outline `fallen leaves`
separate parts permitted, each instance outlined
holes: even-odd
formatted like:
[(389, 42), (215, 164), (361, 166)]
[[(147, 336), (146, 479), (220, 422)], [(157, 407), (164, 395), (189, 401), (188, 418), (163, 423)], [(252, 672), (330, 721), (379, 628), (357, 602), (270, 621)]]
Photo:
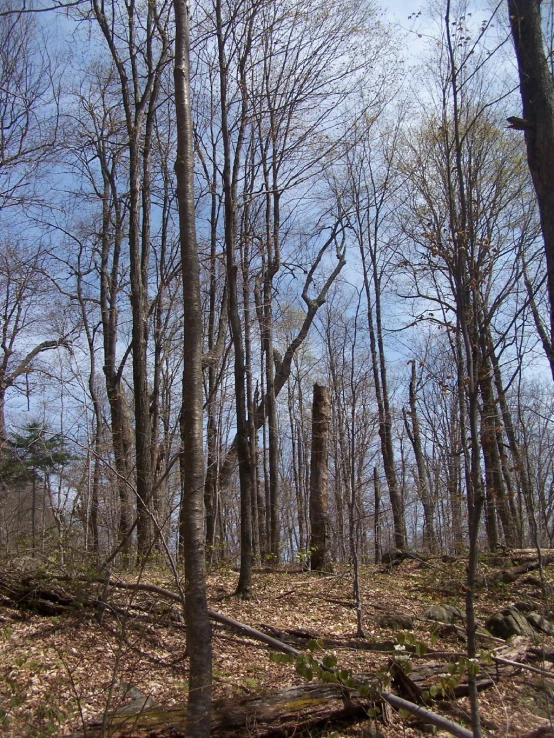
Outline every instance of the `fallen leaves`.
[[(123, 683), (131, 684), (145, 696), (166, 707), (184, 701), (188, 687), (185, 630), (175, 611), (155, 594), (111, 590), (110, 596), (115, 604), (130, 615), (107, 611), (102, 626), (86, 611), (50, 618), (34, 616), (4, 625), (0, 631), (0, 733), (11, 738), (40, 738), (50, 735), (61, 736), (82, 728), (84, 722), (101, 718), (107, 707), (114, 711), (126, 700), (116, 685)], [(388, 654), (355, 647), (356, 613), (350, 605), (352, 588), (351, 572), (344, 568), (337, 576), (321, 577), (303, 573), (261, 572), (254, 576), (253, 598), (246, 603), (230, 596), (235, 589), (238, 574), (229, 570), (216, 571), (209, 579), (210, 607), (253, 627), (270, 626), (283, 632), (298, 630), (332, 642), (341, 669), (349, 669), (353, 673), (368, 673), (387, 668)], [(362, 570), (362, 594), (367, 632), (371, 640), (397, 642), (397, 632), (377, 627), (378, 616), (387, 611), (398, 611), (414, 617), (414, 633), (416, 638), (444, 651), (461, 649), (457, 634), (446, 631), (440, 636), (435, 624), (420, 617), (424, 610), (436, 601), (442, 575), (421, 568), (417, 561), (405, 561), (390, 575), (368, 566)], [(272, 664), (266, 646), (214, 624), (214, 694), (216, 698), (250, 695), (300, 684), (302, 680), (289, 664)], [(484, 717), (499, 727), (499, 734), (506, 738), (545, 724), (534, 701), (533, 690), (514, 678), (501, 683), (481, 697)], [(496, 588), (477, 594), (478, 613), (481, 617), (525, 594), (525, 584), (516, 584), (518, 589)], [(401, 724), (405, 737), (423, 734), (393, 714), (390, 725), (379, 728), (387, 738), (398, 736)], [(463, 575), (463, 563), (445, 567), (444, 580)], [(449, 597), (441, 596), (440, 602), (464, 607), (454, 591)], [(157, 575), (147, 579), (171, 590), (173, 582)], [(360, 734), (347, 729), (335, 731), (335, 736)], [(544, 645), (554, 641), (544, 635)], [(463, 711), (464, 700), (457, 703)]]

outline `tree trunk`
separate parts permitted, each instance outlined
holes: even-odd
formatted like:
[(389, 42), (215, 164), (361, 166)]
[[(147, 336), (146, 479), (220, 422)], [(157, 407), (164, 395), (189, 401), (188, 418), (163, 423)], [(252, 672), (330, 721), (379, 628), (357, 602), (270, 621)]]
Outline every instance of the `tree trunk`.
[(100, 247), (100, 306), (103, 336), (103, 369), (107, 395), (109, 403), (114, 464), (117, 476), (116, 483), (119, 503), (118, 540), (120, 545), (124, 565), (130, 565), (131, 541), (129, 533), (131, 525), (131, 508), (130, 493), (133, 486), (133, 478), (131, 453), (132, 435), (126, 401), (122, 387), (122, 373), (126, 356), (121, 365), (117, 365), (118, 317), (119, 286), (121, 277), (120, 264), (123, 230), (122, 200), (118, 192), (114, 167), (110, 165), (103, 149), (98, 147), (97, 152), (102, 170), (103, 186), (102, 209), (102, 229)]
[[(367, 304), (367, 313), (372, 367), (379, 418), (379, 432), (384, 471), (388, 486), (393, 518), (395, 546), (402, 550), (406, 547), (406, 530), (404, 505), (397, 478), (392, 433), (392, 416), (389, 402), (385, 355), (382, 328), (381, 301), (381, 289), (375, 250), (377, 244), (369, 244), (369, 256), (371, 264), (367, 265), (367, 255), (364, 246), (360, 242), (360, 253), (362, 261), (364, 285)], [(373, 284), (373, 300), (371, 293), (371, 284)]]
[(381, 562), (382, 551), (381, 548), (381, 531), (380, 510), (381, 502), (380, 481), (377, 467), (374, 467), (373, 471), (374, 493), (374, 560), (376, 564)]
[[(547, 269), (547, 284), (550, 306), (550, 346), (554, 345), (554, 83), (544, 48), (541, 24), (540, 0), (508, 0), (509, 19), (518, 65), (523, 116), (522, 127), (524, 131), (528, 163), (537, 198), (545, 249)], [(549, 355), (552, 373), (554, 378), (554, 357)]]
[(329, 388), (315, 383), (313, 390), (311, 466), (310, 479), (310, 521), (311, 525), (310, 548), (310, 555), (311, 569), (317, 571), (325, 571), (330, 569), (330, 559), (328, 545), (329, 530), (328, 511), (328, 469), (329, 447), (330, 395)]
[(177, 131), (177, 157), (176, 166), (183, 290), (184, 323), (183, 382), (181, 423), (182, 452), (181, 463), (183, 491), (181, 524), (185, 558), (185, 608), (187, 649), (190, 660), (190, 672), (187, 714), (187, 734), (193, 738), (206, 738), (210, 735), (212, 663), (211, 630), (206, 599), (203, 496), (204, 480), (203, 439), (202, 334), (202, 313), (200, 289), (200, 271), (196, 239), (195, 221), (193, 139), (190, 98), (189, 28), (188, 7), (183, 0), (174, 0), (176, 37), (175, 42), (175, 96)]
[[(235, 386), (237, 455), (239, 466), (241, 530), (241, 544), (240, 571), (237, 593), (244, 598), (249, 598), (251, 593), (252, 565), (252, 464), (250, 449), (247, 412), (245, 355), (238, 297), (238, 270), (235, 253), (236, 243), (236, 190), (237, 186), (235, 173), (236, 167), (232, 167), (231, 136), (228, 119), (228, 111), (229, 103), (227, 94), (228, 68), (225, 50), (226, 33), (223, 23), (221, 0), (217, 0), (215, 6), (219, 69), (221, 113), (221, 133), (223, 153), (224, 228), (228, 293), (228, 310), (234, 354), (234, 382)], [(246, 101), (243, 96), (235, 155), (236, 163), (242, 149), (246, 119)], [(239, 64), (243, 74), (251, 43), (251, 25), (250, 23)]]
[[(422, 503), (424, 512), (423, 545), (432, 553), (437, 551), (437, 538), (434, 523), (435, 504), (430, 492), (427, 480), (427, 474), (422, 445), (417, 408), (416, 379), (416, 364), (412, 359), (411, 376), (409, 390), (409, 413), (404, 412), (404, 418), (406, 430), (414, 451), (417, 471), (417, 483), (418, 493)], [(411, 420), (411, 425), (408, 421), (408, 413)]]
[(481, 388), (482, 406), (481, 439), (485, 469), (485, 477), (488, 501), (489, 497), (494, 503), (501, 521), (505, 544), (509, 547), (515, 546), (516, 540), (516, 522), (512, 517), (503, 477), (497, 440), (496, 424), (498, 419), (495, 401), (493, 396), (491, 379), (492, 369), (491, 363), (488, 359), (485, 363), (486, 371), (482, 371)]

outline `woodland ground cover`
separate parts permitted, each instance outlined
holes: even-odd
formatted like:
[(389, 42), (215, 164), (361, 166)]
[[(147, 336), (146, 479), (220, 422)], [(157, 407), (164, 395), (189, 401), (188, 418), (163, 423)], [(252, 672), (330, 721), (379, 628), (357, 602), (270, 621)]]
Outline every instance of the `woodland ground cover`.
[[(185, 651), (185, 632), (180, 607), (148, 592), (110, 590), (108, 607), (100, 625), (94, 608), (88, 607), (89, 597), (99, 596), (103, 586), (74, 581), (70, 587), (65, 580), (63, 587), (82, 597), (83, 607), (52, 617), (40, 616), (2, 601), (0, 640), (0, 733), (15, 738), (78, 733), (107, 712), (120, 709), (138, 695), (149, 698), (146, 707), (156, 704), (167, 708), (185, 701), (188, 684), (188, 663)], [(283, 634), (292, 645), (304, 651), (308, 637), (322, 639), (324, 652), (336, 654), (338, 666), (356, 675), (387, 671), (395, 644), (399, 655), (405, 632), (379, 626), (382, 616), (398, 612), (413, 618), (413, 637), (441, 654), (464, 651), (463, 634), (456, 626), (440, 625), (422, 616), (431, 604), (454, 605), (463, 609), (464, 561), (444, 562), (436, 556), (427, 563), (409, 559), (392, 568), (363, 565), (360, 577), (366, 639), (356, 639), (356, 616), (352, 594), (352, 573), (346, 566), (325, 577), (295, 569), (255, 572), (252, 599), (245, 602), (234, 597), (238, 574), (229, 568), (211, 572), (208, 582), (209, 608), (266, 632)], [(265, 695), (288, 686), (305, 684), (292, 665), (273, 663), (268, 646), (214, 623), (214, 697), (235, 703), (250, 695)], [(482, 720), (493, 736), (517, 737), (550, 725), (548, 695), (536, 674), (513, 667), (498, 680), (493, 662), (489, 666), (494, 685), (480, 693)], [(521, 576), (512, 584), (493, 584), (496, 569), (483, 563), (480, 572), (485, 583), (477, 592), (476, 607), (479, 624), (500, 609), (520, 600), (547, 614), (550, 606), (541, 596), (535, 575)], [(369, 736), (376, 727), (384, 737), (425, 735), (410, 719), (391, 711), (386, 724), (370, 719), (309, 729), (304, 735), (339, 736)], [(151, 569), (142, 573), (140, 581), (175, 591), (175, 584), (164, 571)], [(454, 717), (435, 701), (429, 708), (459, 722), (467, 708), (467, 697), (442, 703), (457, 705)], [(554, 651), (554, 638), (541, 634), (534, 645), (546, 653)], [(498, 647), (500, 642), (487, 637), (479, 643), (480, 655)], [(412, 653), (409, 658), (415, 671), (431, 656), (419, 657)], [(26, 577), (4, 566), (5, 576), (20, 581)], [(44, 586), (60, 586), (61, 581), (44, 576)], [(547, 582), (554, 574), (552, 567), (545, 568)], [(549, 670), (548, 662), (534, 665)], [(132, 730), (124, 735), (147, 735)], [(138, 581), (127, 573), (126, 581)], [(104, 735), (118, 734), (108, 728)]]

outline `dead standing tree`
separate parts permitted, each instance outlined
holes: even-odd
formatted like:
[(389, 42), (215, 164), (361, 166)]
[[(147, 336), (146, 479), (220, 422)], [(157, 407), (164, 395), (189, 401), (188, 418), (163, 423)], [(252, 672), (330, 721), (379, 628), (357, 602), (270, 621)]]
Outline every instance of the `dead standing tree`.
[(310, 543), (310, 562), (312, 571), (328, 571), (330, 567), (330, 559), (328, 543), (329, 532), (328, 509), (327, 501), (328, 495), (329, 428), (330, 422), (330, 395), (329, 388), (315, 383), (313, 389), (312, 422), (312, 442), (310, 476), (310, 496), (309, 500), (311, 532)]

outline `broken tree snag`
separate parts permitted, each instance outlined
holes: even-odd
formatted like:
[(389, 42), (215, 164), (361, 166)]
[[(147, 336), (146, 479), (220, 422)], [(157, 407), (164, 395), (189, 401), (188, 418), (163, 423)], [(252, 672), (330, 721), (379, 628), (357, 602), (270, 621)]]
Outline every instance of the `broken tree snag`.
[(330, 393), (329, 388), (315, 383), (313, 389), (312, 422), (312, 439), (310, 477), (310, 494), (309, 503), (311, 534), (310, 539), (310, 563), (312, 571), (329, 571), (331, 567), (330, 556), (328, 548), (329, 527), (328, 514), (328, 459), (329, 455)]

